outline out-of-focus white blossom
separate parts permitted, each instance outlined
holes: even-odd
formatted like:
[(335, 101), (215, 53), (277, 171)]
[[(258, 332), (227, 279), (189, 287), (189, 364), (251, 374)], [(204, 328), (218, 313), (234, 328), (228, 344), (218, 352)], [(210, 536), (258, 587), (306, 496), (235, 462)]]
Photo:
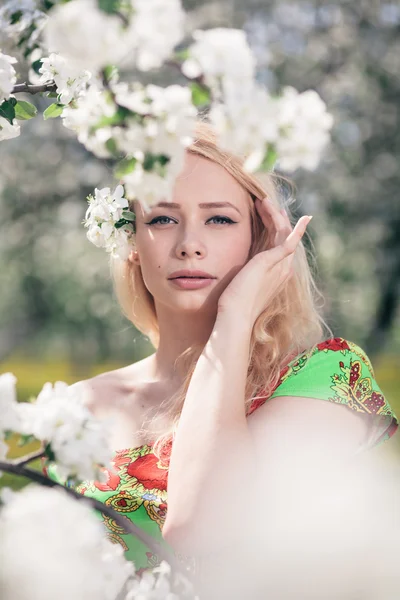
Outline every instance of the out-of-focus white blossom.
[(203, 74), (204, 81), (216, 94), (223, 79), (232, 79), (238, 86), (253, 79), (255, 74), (255, 58), (247, 42), (245, 32), (237, 29), (221, 28), (216, 28), (208, 30), (197, 30), (192, 34), (196, 42), (189, 47), (189, 58), (182, 64), (182, 72), (190, 78)]
[(107, 434), (104, 423), (95, 418), (86, 405), (83, 395), (72, 386), (68, 386), (65, 382), (57, 381), (53, 386), (50, 382), (45, 383), (35, 402), (29, 403), (20, 403), (19, 408), (19, 414), (22, 422), (20, 431), (25, 434), (32, 434), (39, 440), (50, 444), (56, 460), (58, 472), (61, 478), (75, 477), (79, 480), (96, 479), (102, 476), (101, 465), (109, 468), (112, 456), (112, 452), (107, 443)]
[(15, 118), (12, 125), (6, 118), (0, 116), (0, 141), (14, 138), (20, 136), (20, 126)]
[(44, 29), (44, 38), (45, 44), (50, 52), (58, 52), (78, 69), (87, 69), (92, 72), (97, 72), (103, 67), (110, 64), (118, 64), (121, 58), (134, 48), (136, 41), (128, 36), (121, 18), (115, 15), (107, 14), (99, 8), (96, 0), (72, 0), (67, 3), (57, 5), (49, 11), (49, 19)]
[(117, 103), (144, 116), (142, 122), (138, 123), (136, 119), (127, 119), (125, 128), (114, 128), (114, 138), (120, 150), (131, 155), (135, 152), (141, 152), (143, 157), (147, 153), (156, 155), (175, 156), (184, 152), (184, 148), (192, 142), (196, 115), (197, 111), (192, 103), (190, 89), (177, 85), (173, 85), (163, 88), (151, 84), (140, 90), (136, 86), (131, 92), (126, 84), (116, 84), (115, 89)]
[(64, 489), (49, 489), (31, 484), (19, 492), (14, 494), (11, 502), (6, 502), (0, 513), (0, 587), (2, 600), (70, 600), (75, 597), (87, 600), (115, 600), (129, 577), (134, 577), (134, 564), (123, 557), (123, 547), (106, 540), (101, 523), (85, 503), (71, 498)]
[[(28, 46), (32, 46), (34, 42), (39, 43), (41, 32), (48, 18), (46, 14), (38, 9), (37, 1), (33, 0), (7, 0), (0, 8), (0, 44), (1, 46), (3, 35), (8, 41), (12, 40), (14, 43), (18, 43), (22, 35), (27, 36), (25, 42)], [(11, 17), (18, 13), (19, 15), (18, 20), (13, 19), (13, 23)]]
[(330, 138), (329, 132), (333, 125), (333, 116), (327, 112), (326, 105), (316, 91), (310, 90), (300, 93), (294, 88), (289, 86), (283, 89), (283, 94), (279, 99), (279, 128), (281, 133), (276, 144), (279, 168), (285, 171), (293, 171), (300, 167), (310, 170), (315, 170), (319, 163), (323, 151), (329, 142)]
[(77, 98), (85, 89), (87, 84), (92, 76), (90, 72), (86, 70), (78, 70), (72, 66), (65, 58), (53, 52), (49, 57), (41, 59), (43, 64), (39, 70), (42, 76), (38, 79), (38, 83), (42, 83), (54, 80), (57, 87), (57, 93), (60, 94), (60, 102), (67, 105), (73, 98)]
[[(131, 198), (139, 201), (145, 212), (149, 212), (152, 206), (162, 198), (167, 201), (171, 200), (172, 189), (173, 185), (174, 177), (171, 175), (167, 177), (162, 176), (152, 171), (145, 171), (139, 162), (132, 172), (123, 176), (124, 185), (127, 191), (127, 195)], [(180, 169), (174, 169), (174, 159), (169, 165), (170, 172), (178, 172)]]
[(9, 431), (19, 432), (21, 427), (21, 423), (18, 411), (18, 406), (16, 391), (16, 384), (17, 378), (11, 373), (5, 373), (0, 376), (0, 460), (5, 459), (9, 449), (8, 445), (4, 441), (4, 432)]
[(95, 0), (73, 0), (52, 9), (49, 14), (50, 18), (44, 30), (45, 43), (50, 51), (58, 52), (81, 67), (97, 73), (102, 67), (111, 64), (137, 68), (142, 71), (160, 67), (171, 54), (174, 48), (184, 37), (185, 13), (182, 8), (180, 0), (129, 0), (123, 8), (129, 23), (125, 24), (119, 16), (106, 13), (100, 10)]
[(11, 93), (16, 82), (16, 71), (12, 65), (17, 63), (17, 59), (11, 56), (4, 54), (0, 52), (0, 104), (1, 104), (10, 97)]
[(147, 71), (151, 69), (158, 68), (170, 57), (175, 46), (183, 39), (185, 32), (185, 15), (180, 0), (131, 0), (134, 12), (128, 32), (129, 38), (135, 41), (135, 53), (127, 52), (126, 60), (122, 60), (121, 64), (130, 63), (135, 66), (141, 71)]
[(104, 127), (95, 129), (95, 127), (103, 117), (110, 117), (114, 115), (116, 111), (116, 107), (114, 102), (110, 100), (108, 92), (101, 88), (97, 84), (90, 85), (85, 92), (75, 100), (74, 106), (68, 106), (64, 108), (61, 116), (65, 127), (74, 131), (77, 135), (78, 139), (87, 149), (91, 151), (100, 158), (107, 158), (112, 155), (106, 146), (106, 142), (112, 137), (112, 132), (111, 127)]
[(279, 134), (277, 116), (277, 109), (271, 97), (265, 88), (255, 83), (242, 86), (235, 85), (231, 80), (226, 80), (223, 85), (224, 97), (224, 102), (214, 103), (211, 108), (209, 117), (217, 133), (222, 147), (246, 158), (245, 168), (249, 171), (256, 171), (260, 165), (270, 144), (275, 142)]
[(98, 247), (102, 247), (113, 256), (117, 257), (123, 260), (127, 259), (133, 243), (133, 227), (131, 223), (127, 224), (117, 229), (115, 225), (122, 217), (123, 210), (129, 210), (129, 204), (126, 198), (123, 197), (124, 193), (124, 189), (122, 185), (118, 185), (112, 194), (109, 188), (95, 189), (95, 196), (89, 196), (89, 206), (86, 212), (85, 219), (85, 225), (88, 229), (87, 236), (90, 241)]
[(282, 96), (272, 97), (265, 88), (254, 82), (239, 87), (231, 78), (222, 82), (223, 102), (217, 102), (212, 105), (209, 116), (218, 134), (220, 144), (225, 148), (246, 157), (244, 167), (249, 171), (257, 171), (269, 150), (273, 150), (278, 156), (279, 168), (285, 171), (293, 171), (300, 167), (312, 170), (318, 165), (323, 150), (329, 141), (329, 131), (333, 123), (333, 116), (326, 111), (326, 106), (316, 91), (310, 90), (300, 94), (294, 88), (285, 87)]

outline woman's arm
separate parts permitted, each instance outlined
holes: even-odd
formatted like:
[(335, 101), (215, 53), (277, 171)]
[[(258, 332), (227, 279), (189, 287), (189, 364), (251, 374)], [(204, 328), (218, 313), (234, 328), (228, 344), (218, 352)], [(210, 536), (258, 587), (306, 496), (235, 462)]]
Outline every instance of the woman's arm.
[(316, 504), (319, 495), (332, 496), (331, 491), (349, 485), (344, 466), (349, 465), (366, 432), (366, 424), (357, 414), (345, 407), (312, 398), (292, 397), (275, 398), (261, 407), (247, 419), (245, 413), (244, 401), (249, 352), (250, 328), (241, 321), (225, 317), (218, 318), (209, 340), (196, 366), (189, 387), (172, 451), (168, 481), (168, 511), (162, 535), (173, 547), (186, 554), (203, 554), (239, 541), (243, 531), (251, 541), (251, 530), (268, 534), (272, 523), (286, 518), (283, 509), (290, 512), (291, 522), (315, 518), (308, 512), (310, 503)]
[(250, 329), (239, 321), (231, 318), (218, 318), (211, 335), (198, 361), (189, 386), (172, 450), (168, 480), (168, 513), (162, 532), (165, 539), (183, 552), (194, 553), (204, 551), (214, 545), (212, 539), (223, 540), (228, 528), (238, 520), (234, 518), (249, 499), (251, 483), (254, 479), (255, 453), (245, 414), (244, 399), (249, 356)]

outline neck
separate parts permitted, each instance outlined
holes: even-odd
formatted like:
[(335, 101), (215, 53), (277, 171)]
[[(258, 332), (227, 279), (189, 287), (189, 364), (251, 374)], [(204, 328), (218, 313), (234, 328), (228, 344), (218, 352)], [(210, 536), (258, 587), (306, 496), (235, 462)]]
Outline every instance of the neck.
[(191, 347), (198, 347), (198, 355), (199, 357), (210, 336), (215, 324), (216, 314), (186, 313), (182, 311), (172, 314), (161, 307), (157, 307), (157, 315), (159, 324), (160, 336), (159, 346), (151, 358), (151, 375), (154, 380), (167, 382), (175, 387), (179, 387), (183, 382), (186, 374), (185, 364), (175, 363), (178, 357)]

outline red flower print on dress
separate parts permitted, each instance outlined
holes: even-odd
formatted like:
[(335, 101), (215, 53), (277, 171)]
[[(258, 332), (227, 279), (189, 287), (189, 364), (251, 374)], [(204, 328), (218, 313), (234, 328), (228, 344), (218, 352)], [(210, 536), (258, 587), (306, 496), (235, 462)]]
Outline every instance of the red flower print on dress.
[(103, 491), (115, 491), (119, 485), (121, 480), (119, 476), (109, 470), (103, 469), (103, 471), (107, 472), (107, 480), (104, 484), (99, 481), (94, 481), (94, 485), (98, 490)]
[(323, 350), (341, 351), (346, 350), (350, 350), (349, 346), (346, 340), (337, 336), (336, 338), (332, 338), (324, 341), (317, 345), (317, 348), (322, 351)]
[(165, 491), (167, 490), (168, 469), (160, 467), (160, 461), (154, 454), (150, 453), (137, 459), (129, 464), (127, 468), (127, 474), (132, 477), (135, 477), (143, 486), (145, 488), (150, 490), (155, 489)]

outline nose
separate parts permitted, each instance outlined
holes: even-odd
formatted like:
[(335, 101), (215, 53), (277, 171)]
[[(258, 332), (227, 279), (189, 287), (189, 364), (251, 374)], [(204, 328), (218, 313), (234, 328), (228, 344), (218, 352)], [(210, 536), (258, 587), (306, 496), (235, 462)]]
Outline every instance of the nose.
[(179, 258), (186, 257), (201, 257), (205, 255), (205, 248), (203, 244), (194, 236), (186, 235), (183, 239), (178, 242), (176, 246), (176, 253)]

